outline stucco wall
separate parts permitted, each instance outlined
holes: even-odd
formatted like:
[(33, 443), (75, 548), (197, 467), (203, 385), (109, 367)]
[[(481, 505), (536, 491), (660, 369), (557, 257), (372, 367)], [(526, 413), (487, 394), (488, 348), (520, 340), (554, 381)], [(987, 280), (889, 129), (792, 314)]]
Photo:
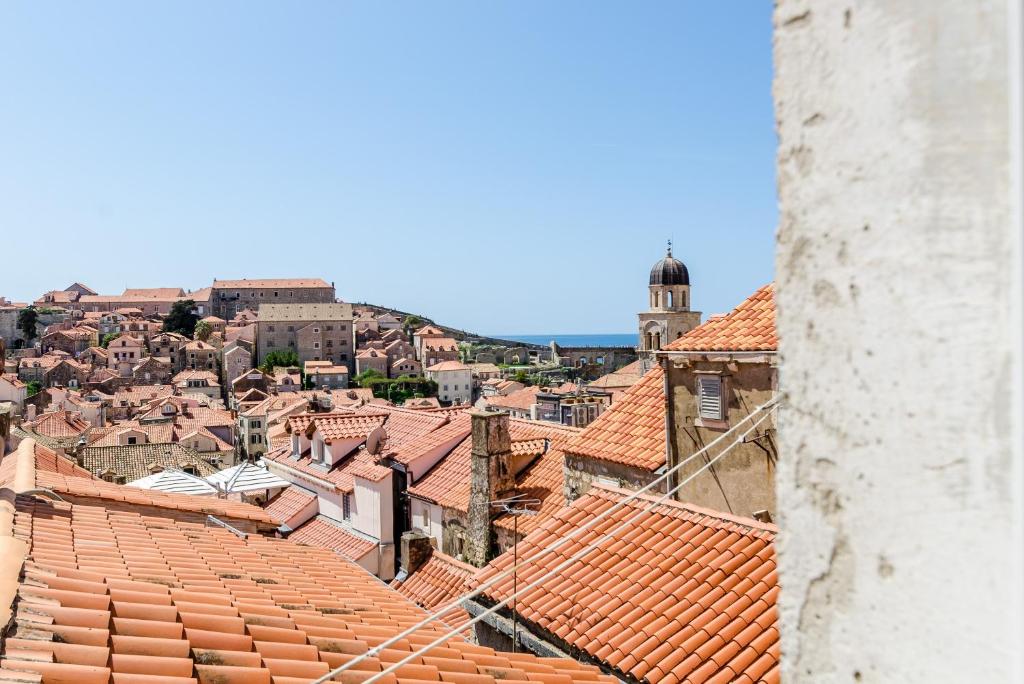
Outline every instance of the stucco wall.
[[(725, 449), (731, 447), (728, 454), (717, 460), (711, 468), (681, 487), (675, 496), (679, 500), (747, 517), (757, 511), (766, 510), (776, 516), (775, 469), (777, 455), (774, 417), (761, 415), (741, 423), (757, 407), (767, 402), (776, 394), (776, 372), (773, 359), (752, 361), (736, 360), (702, 360), (671, 354), (665, 361), (673, 412), (670, 433), (675, 452), (672, 465), (682, 462), (711, 443), (731, 427), (737, 427), (737, 433), (680, 468), (676, 482), (682, 482), (702, 468)], [(716, 428), (702, 426), (698, 416), (697, 395), (697, 371), (722, 373), (728, 419)], [(731, 446), (737, 437), (753, 427), (760, 417), (766, 418), (746, 438), (743, 443)]]
[(779, 135), (778, 176), (781, 215), (776, 258), (784, 408), (779, 421), (780, 461), (778, 472), (783, 679), (789, 682), (1020, 682), (1021, 621), (1020, 452), (1019, 225), (1011, 193), (1010, 114), (1009, 86), (1021, 73), (1009, 74), (1008, 35), (1020, 46), (1019, 16), (1009, 19), (1006, 0), (827, 3), (779, 0), (775, 14), (775, 105)]

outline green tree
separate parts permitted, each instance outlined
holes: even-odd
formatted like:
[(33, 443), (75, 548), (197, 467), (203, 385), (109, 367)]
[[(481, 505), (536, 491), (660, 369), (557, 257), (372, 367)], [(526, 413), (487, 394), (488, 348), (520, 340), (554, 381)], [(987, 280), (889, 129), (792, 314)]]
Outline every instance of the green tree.
[(19, 311), (17, 322), (18, 329), (22, 332), (26, 342), (31, 342), (36, 336), (36, 329), (38, 318), (38, 313), (32, 305)]
[(361, 387), (369, 387), (373, 386), (375, 382), (387, 379), (384, 375), (375, 369), (370, 368), (355, 376), (354, 381)]
[(403, 323), (403, 327), (407, 329), (414, 329), (423, 326), (423, 321), (420, 317), (412, 314), (406, 316)]
[(213, 328), (207, 321), (199, 320), (195, 325), (193, 338), (205, 342), (210, 338), (210, 337), (213, 332)]
[(120, 335), (117, 333), (109, 333), (103, 336), (101, 343), (101, 347), (108, 348), (110, 343)]
[(190, 336), (194, 333), (199, 317), (194, 313), (195, 303), (193, 300), (179, 300), (173, 304), (171, 310), (164, 320), (162, 330), (165, 332), (172, 332), (181, 334), (186, 336)]
[(39, 381), (33, 380), (28, 382), (26, 386), (27, 390), (27, 396), (30, 397), (35, 395), (39, 393), (42, 389), (42, 385)]
[(268, 353), (264, 358), (260, 368), (265, 372), (272, 373), (274, 367), (300, 367), (300, 362), (297, 353), (293, 350), (275, 350)]

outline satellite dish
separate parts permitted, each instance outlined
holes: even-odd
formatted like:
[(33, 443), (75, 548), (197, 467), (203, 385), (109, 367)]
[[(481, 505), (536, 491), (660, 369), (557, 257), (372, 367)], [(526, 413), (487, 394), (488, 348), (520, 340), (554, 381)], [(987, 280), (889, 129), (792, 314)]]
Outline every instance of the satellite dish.
[(365, 446), (367, 453), (374, 455), (378, 454), (384, 441), (388, 436), (382, 427), (378, 426), (367, 436)]

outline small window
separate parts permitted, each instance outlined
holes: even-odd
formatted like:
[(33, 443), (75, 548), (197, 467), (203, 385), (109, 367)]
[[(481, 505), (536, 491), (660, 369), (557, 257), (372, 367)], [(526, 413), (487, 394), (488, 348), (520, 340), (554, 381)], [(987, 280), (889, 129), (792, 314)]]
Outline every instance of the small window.
[(721, 376), (709, 375), (700, 375), (698, 379), (698, 411), (700, 419), (719, 420), (724, 420), (723, 403), (723, 382)]
[(343, 494), (342, 502), (343, 506), (343, 520), (350, 520), (351, 516), (351, 507), (350, 494)]
[(127, 436), (127, 444), (129, 445), (133, 445), (137, 444), (137, 438), (133, 436), (129, 436), (128, 438)]

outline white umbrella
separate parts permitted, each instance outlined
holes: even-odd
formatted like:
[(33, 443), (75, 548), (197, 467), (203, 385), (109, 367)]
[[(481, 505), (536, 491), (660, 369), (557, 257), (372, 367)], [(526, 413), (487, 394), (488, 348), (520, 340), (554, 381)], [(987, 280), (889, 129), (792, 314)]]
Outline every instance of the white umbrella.
[(270, 472), (262, 463), (246, 462), (215, 473), (205, 478), (206, 482), (210, 483), (226, 493), (241, 493), (278, 488), (289, 487), (291, 483)]
[(196, 495), (216, 495), (218, 491), (216, 487), (203, 479), (176, 469), (164, 469), (164, 470), (128, 483), (127, 486), (158, 491)]

